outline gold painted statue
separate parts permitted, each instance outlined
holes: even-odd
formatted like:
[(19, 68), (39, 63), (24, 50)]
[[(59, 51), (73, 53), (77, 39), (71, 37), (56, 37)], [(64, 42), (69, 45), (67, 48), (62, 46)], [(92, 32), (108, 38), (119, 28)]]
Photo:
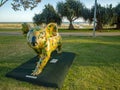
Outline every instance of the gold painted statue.
[(37, 63), (36, 67), (33, 72), (32, 75), (36, 75), (40, 74), (46, 65), (49, 59), (50, 59), (51, 53), (55, 50), (57, 50), (58, 53), (62, 52), (61, 51), (61, 45), (62, 47), (61, 40), (61, 36), (59, 35), (57, 25), (54, 23), (52, 23), (48, 24), (44, 30), (39, 30), (41, 29), (35, 28), (30, 30), (29, 27), (29, 25), (25, 23), (22, 24), (22, 29), (23, 33), (27, 38), (28, 45), (35, 50), (35, 51), (38, 55), (39, 57), (39, 61)]

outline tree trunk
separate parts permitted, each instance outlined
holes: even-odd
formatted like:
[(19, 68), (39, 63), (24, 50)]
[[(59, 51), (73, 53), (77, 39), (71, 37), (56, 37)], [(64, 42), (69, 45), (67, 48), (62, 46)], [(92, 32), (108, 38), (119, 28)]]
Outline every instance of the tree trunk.
[(69, 28), (69, 30), (74, 30), (74, 25), (73, 27), (72, 21), (70, 21)]
[(116, 25), (116, 29), (120, 29), (120, 23), (117, 23)]
[(116, 29), (120, 29), (120, 17), (117, 18)]
[(96, 30), (99, 30), (101, 32), (102, 29), (103, 31), (103, 27), (101, 22), (99, 21), (98, 21), (96, 26)]

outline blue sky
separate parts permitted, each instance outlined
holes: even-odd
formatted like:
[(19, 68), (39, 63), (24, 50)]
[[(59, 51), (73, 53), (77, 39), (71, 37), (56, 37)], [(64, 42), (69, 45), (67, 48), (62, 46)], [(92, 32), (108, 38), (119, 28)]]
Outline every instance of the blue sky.
[[(43, 11), (41, 10), (45, 7), (43, 6), (49, 3), (54, 6), (55, 9), (56, 7), (57, 2), (62, 1), (66, 1), (64, 0), (42, 0), (41, 3), (39, 3), (38, 7), (37, 7), (32, 10), (28, 10), (24, 11), (23, 9), (20, 11), (14, 11), (11, 7), (11, 1), (13, 0), (9, 0), (8, 2), (1, 7), (0, 8), (0, 22), (31, 22), (34, 15), (39, 13)], [(99, 4), (100, 3), (102, 6), (106, 6), (108, 4), (113, 4), (111, 5), (116, 6), (119, 2), (120, 4), (120, 0), (97, 0)], [(91, 8), (94, 4), (94, 0), (80, 0), (86, 7)]]

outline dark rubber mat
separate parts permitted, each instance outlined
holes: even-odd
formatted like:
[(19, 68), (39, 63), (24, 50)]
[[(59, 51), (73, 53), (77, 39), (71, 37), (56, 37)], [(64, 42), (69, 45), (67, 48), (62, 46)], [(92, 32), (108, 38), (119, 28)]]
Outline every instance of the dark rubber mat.
[(37, 76), (32, 76), (31, 74), (34, 69), (36, 65), (37, 60), (38, 62), (38, 58), (37, 56), (33, 58), (16, 68), (10, 72), (9, 71), (6, 75), (7, 77), (11, 77), (19, 80), (26, 81), (31, 83), (45, 86), (50, 87), (60, 88), (62, 85), (65, 77), (75, 57), (75, 54), (70, 52), (63, 52), (60, 54), (55, 53), (57, 52), (53, 52), (49, 61), (46, 66), (42, 72), (42, 73)]

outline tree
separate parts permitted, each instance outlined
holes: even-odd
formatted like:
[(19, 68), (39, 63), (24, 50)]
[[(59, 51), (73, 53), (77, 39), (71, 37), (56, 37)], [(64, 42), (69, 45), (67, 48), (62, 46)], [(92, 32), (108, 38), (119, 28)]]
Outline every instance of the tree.
[(72, 23), (74, 21), (80, 17), (81, 15), (82, 17), (81, 11), (82, 13), (83, 5), (79, 0), (67, 0), (64, 2), (58, 2), (57, 6), (57, 10), (61, 17), (67, 17), (67, 18), (69, 21), (70, 22), (69, 29), (74, 29), (74, 27)]
[(8, 0), (0, 0), (0, 7), (4, 5)]
[(120, 3), (115, 7), (113, 8), (113, 12), (112, 23), (113, 25), (116, 24), (116, 29), (120, 29)]
[[(107, 7), (104, 7), (99, 4), (97, 4), (96, 18), (97, 20), (96, 30), (102, 30), (104, 25), (109, 24), (111, 20), (110, 17), (111, 19), (113, 14), (112, 13), (112, 5), (110, 4), (111, 5), (107, 5)], [(91, 9), (91, 17), (88, 19), (92, 22), (93, 21), (94, 13), (94, 5)]]
[(91, 12), (90, 9), (89, 9), (85, 7), (84, 7), (82, 11), (82, 16), (85, 21), (89, 20), (90, 24), (91, 23), (91, 19), (90, 21), (91, 17), (90, 19), (91, 16)]
[(49, 24), (47, 23), (54, 22), (60, 25), (62, 21), (60, 17), (55, 10), (52, 5), (48, 4), (49, 5), (45, 5), (45, 7), (42, 12), (41, 14), (37, 14), (33, 17), (33, 21), (38, 25), (44, 23)]
[(34, 23), (38, 25), (42, 25), (40, 24), (45, 23), (45, 19), (43, 14), (35, 14), (35, 16), (33, 18)]
[(103, 20), (104, 18), (103, 23), (103, 25), (107, 25), (106, 24), (110, 25), (111, 23), (111, 19), (113, 16), (113, 8), (111, 3), (109, 6), (108, 4), (106, 8), (105, 6), (105, 14)]
[[(11, 2), (12, 7), (15, 11), (20, 10), (22, 10), (19, 8), (24, 8), (24, 10), (28, 9), (29, 7), (31, 10), (37, 6), (40, 1), (41, 3), (41, 0), (12, 0), (12, 4)], [(2, 6), (7, 2), (9, 1), (7, 0), (0, 0), (0, 8)]]

